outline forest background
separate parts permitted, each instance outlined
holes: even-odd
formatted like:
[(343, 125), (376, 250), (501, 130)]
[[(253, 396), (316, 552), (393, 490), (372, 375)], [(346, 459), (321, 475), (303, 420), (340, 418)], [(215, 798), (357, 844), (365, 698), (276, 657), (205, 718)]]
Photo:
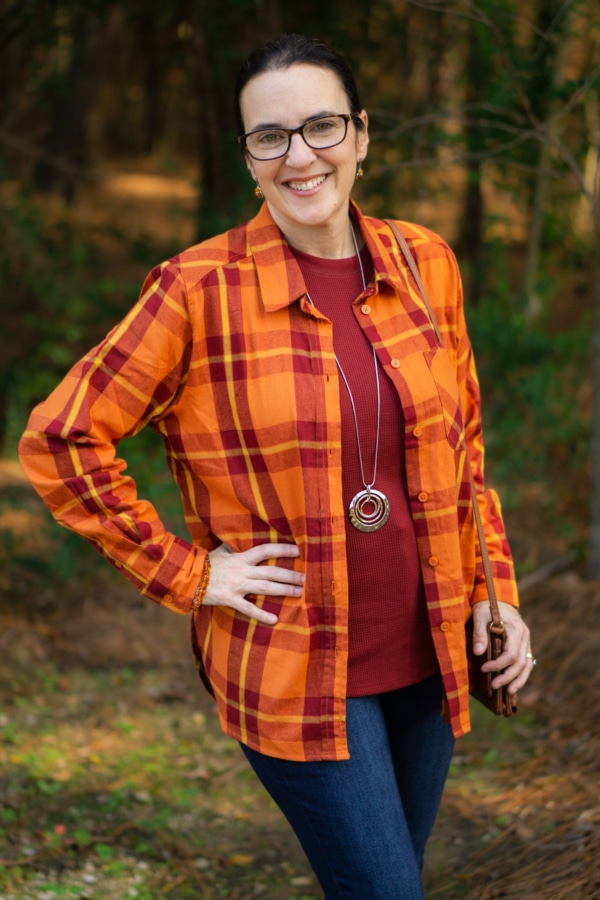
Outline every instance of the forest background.
[[(127, 773), (120, 771), (124, 742), (148, 741), (160, 757), (158, 734), (172, 723), (158, 702), (166, 697), (179, 711), (196, 708), (179, 688), (160, 692), (155, 685), (166, 673), (181, 685), (181, 644), (171, 646), (160, 624), (77, 538), (53, 528), (17, 471), (15, 447), (32, 405), (131, 307), (147, 269), (192, 243), (252, 216), (258, 205), (237, 144), (232, 99), (236, 70), (251, 48), (283, 30), (315, 34), (334, 44), (352, 63), (370, 119), (370, 151), (356, 198), (366, 213), (417, 221), (440, 233), (457, 253), (465, 287), (467, 317), (482, 384), (488, 480), (500, 490), (529, 618), (537, 627), (538, 675), (551, 699), (533, 685), (516, 726), (494, 727), (487, 751), (476, 740), (456, 758), (482, 767), (466, 794), (458, 781), (438, 841), (462, 850), (430, 868), (431, 897), (600, 897), (600, 878), (592, 849), (600, 846), (600, 787), (589, 740), (599, 715), (600, 436), (600, 334), (599, 173), (600, 145), (600, 1), (592, 0), (371, 0), (363, 3), (265, 0), (120, 0), (1, 0), (0, 5), (0, 316), (0, 611), (6, 712), (0, 714), (0, 755), (9, 768), (0, 816), (1, 889), (7, 897), (124, 896), (156, 897), (255, 896), (261, 884), (268, 897), (319, 896), (289, 835), (287, 876), (258, 848), (232, 855), (214, 838), (196, 861), (187, 839), (193, 799), (133, 755)], [(185, 528), (160, 446), (152, 432), (143, 432), (123, 450), (141, 488), (175, 531)], [(225, 795), (206, 800), (205, 817), (230, 821), (241, 773), (215, 762), (218, 729), (209, 708), (200, 714), (214, 732), (192, 767), (201, 780), (216, 772)], [(530, 881), (502, 889), (480, 863), (469, 823), (493, 841), (499, 857), (528, 859)], [(89, 738), (69, 731), (90, 706), (115, 740), (99, 753)], [(130, 804), (151, 804), (163, 791), (180, 799), (164, 821), (137, 814)], [(280, 828), (277, 815), (249, 781), (245, 808), (257, 806), (266, 830)], [(162, 655), (136, 643), (141, 623), (161, 646)], [(502, 767), (504, 753), (509, 767), (490, 792), (486, 766)], [(107, 687), (122, 706), (118, 722), (103, 705)], [(158, 857), (150, 836), (158, 828), (171, 849)], [(517, 783), (537, 785), (526, 801), (513, 802)], [(57, 733), (56, 697), (62, 697), (66, 732)], [(576, 769), (557, 770), (559, 744)], [(100, 795), (109, 798), (103, 819), (90, 810)], [(102, 791), (84, 767), (105, 772)], [(79, 761), (72, 758), (72, 741), (83, 741)], [(147, 679), (143, 703), (132, 688)], [(103, 651), (90, 636), (93, 631), (107, 638)], [(142, 708), (150, 718), (141, 723), (132, 710)], [(125, 597), (137, 624), (122, 611)], [(563, 801), (556, 786), (568, 778)], [(30, 723), (32, 694), (39, 708)], [(181, 725), (183, 745), (193, 740)]]

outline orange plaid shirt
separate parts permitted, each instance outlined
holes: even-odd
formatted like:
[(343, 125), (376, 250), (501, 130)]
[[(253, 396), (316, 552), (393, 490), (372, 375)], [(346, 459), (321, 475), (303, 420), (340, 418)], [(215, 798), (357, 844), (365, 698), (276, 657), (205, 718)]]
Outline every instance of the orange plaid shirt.
[[(335, 361), (331, 322), (309, 304), (300, 270), (265, 204), (252, 221), (185, 251), (149, 273), (138, 303), (106, 339), (73, 368), (47, 400), (34, 410), (19, 448), (24, 470), (58, 521), (88, 539), (147, 596), (175, 612), (189, 613), (207, 552), (223, 541), (239, 552), (266, 542), (294, 542), (302, 556), (277, 562), (307, 572), (303, 598), (256, 598), (256, 602), (280, 615), (276, 626), (266, 626), (224, 607), (202, 606), (193, 616), (193, 646), (201, 673), (215, 695), (224, 732), (264, 753), (294, 760), (347, 759), (345, 724), (348, 592), (341, 468), (340, 382)], [(432, 634), (444, 683), (446, 712), (458, 737), (469, 729), (469, 691), (464, 628), (471, 604), (486, 597), (461, 438), (466, 433), (499, 599), (518, 604), (512, 563), (496, 494), (483, 488), (483, 450), (477, 379), (465, 324), (459, 274), (453, 254), (440, 238), (425, 228), (399, 222), (419, 266), (446, 346), (439, 348), (422, 300), (389, 229), (382, 221), (364, 216), (351, 205), (373, 260), (375, 277), (352, 310), (398, 393), (404, 409), (406, 474)], [(115, 449), (119, 441), (149, 424), (164, 437), (168, 462), (181, 491), (191, 542), (167, 532), (152, 504), (140, 498)]]

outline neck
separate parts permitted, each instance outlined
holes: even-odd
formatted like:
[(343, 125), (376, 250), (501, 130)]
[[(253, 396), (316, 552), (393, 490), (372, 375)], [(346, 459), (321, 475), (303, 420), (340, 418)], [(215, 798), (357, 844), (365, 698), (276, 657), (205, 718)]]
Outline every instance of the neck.
[(339, 259), (348, 258), (356, 254), (355, 243), (352, 232), (353, 226), (359, 250), (365, 244), (359, 229), (353, 225), (347, 211), (340, 222), (329, 221), (323, 226), (300, 225), (279, 221), (277, 216), (272, 216), (284, 234), (287, 241), (294, 248), (313, 256), (328, 259)]

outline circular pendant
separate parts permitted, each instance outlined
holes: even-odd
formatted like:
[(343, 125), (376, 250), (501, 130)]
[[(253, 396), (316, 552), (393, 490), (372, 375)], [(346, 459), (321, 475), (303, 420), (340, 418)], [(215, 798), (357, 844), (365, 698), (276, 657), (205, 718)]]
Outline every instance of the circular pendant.
[(390, 507), (388, 499), (382, 492), (371, 489), (365, 489), (356, 494), (349, 506), (349, 515), (352, 525), (357, 529), (364, 532), (371, 532), (380, 529), (385, 523), (389, 517)]

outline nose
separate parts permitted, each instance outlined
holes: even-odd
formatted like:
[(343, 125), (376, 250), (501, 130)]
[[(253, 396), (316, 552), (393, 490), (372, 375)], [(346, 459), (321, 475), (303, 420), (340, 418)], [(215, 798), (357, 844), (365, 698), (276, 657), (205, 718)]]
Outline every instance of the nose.
[(289, 166), (296, 167), (304, 167), (314, 160), (315, 156), (315, 151), (306, 144), (301, 134), (295, 134), (291, 136), (290, 147), (286, 156), (286, 162)]

